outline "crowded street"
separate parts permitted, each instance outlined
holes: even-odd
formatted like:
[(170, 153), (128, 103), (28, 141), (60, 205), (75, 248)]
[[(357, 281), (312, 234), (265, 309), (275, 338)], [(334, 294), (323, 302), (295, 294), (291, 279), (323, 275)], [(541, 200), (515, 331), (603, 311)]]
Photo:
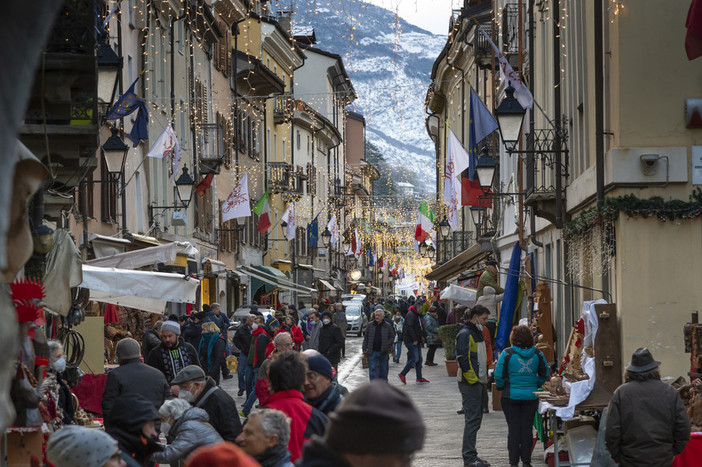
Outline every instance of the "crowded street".
[(566, 467), (702, 467), (702, 286), (702, 0), (34, 0), (5, 0), (0, 37), (0, 265), (0, 467)]

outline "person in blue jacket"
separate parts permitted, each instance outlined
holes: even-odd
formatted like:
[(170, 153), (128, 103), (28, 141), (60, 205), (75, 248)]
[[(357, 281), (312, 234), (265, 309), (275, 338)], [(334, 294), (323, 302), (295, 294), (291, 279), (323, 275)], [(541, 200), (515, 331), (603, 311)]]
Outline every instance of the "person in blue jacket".
[(501, 353), (496, 366), (494, 374), (496, 386), (502, 391), (502, 407), (508, 426), (508, 447), (510, 466), (517, 466), (520, 458), (524, 466), (531, 466), (532, 434), (532, 427), (536, 410), (538, 406), (538, 399), (534, 393), (549, 377), (549, 369), (543, 353), (535, 348), (532, 330), (526, 326), (515, 326), (509, 338), (512, 345)]

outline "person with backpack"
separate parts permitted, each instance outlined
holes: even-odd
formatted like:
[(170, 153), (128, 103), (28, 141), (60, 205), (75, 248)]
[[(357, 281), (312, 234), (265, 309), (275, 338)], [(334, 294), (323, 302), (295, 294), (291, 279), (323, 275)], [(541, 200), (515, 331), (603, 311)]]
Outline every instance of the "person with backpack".
[(498, 389), (502, 390), (502, 406), (508, 426), (508, 446), (510, 466), (517, 466), (520, 458), (524, 466), (531, 466), (532, 437), (532, 426), (536, 410), (538, 406), (538, 398), (533, 394), (549, 377), (549, 369), (543, 353), (535, 348), (532, 330), (527, 326), (517, 326), (511, 331), (510, 340), (512, 346), (506, 349), (500, 354), (495, 371), (495, 382)]

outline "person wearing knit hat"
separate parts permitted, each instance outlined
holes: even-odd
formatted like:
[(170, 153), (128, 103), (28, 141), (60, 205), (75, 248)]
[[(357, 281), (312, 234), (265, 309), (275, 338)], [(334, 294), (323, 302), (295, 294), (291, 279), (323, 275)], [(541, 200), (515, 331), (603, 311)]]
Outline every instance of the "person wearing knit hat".
[(311, 405), (327, 415), (337, 408), (342, 400), (341, 392), (337, 384), (333, 382), (333, 369), (328, 359), (315, 350), (308, 350), (302, 353), (306, 358), (308, 369), (303, 387), (303, 392), (305, 396), (305, 400)]
[(161, 326), (161, 330), (160, 328), (161, 333), (166, 332), (170, 332), (180, 336), (181, 332), (181, 328), (179, 323), (176, 321), (166, 320)]
[(109, 423), (106, 427), (106, 432), (111, 436), (116, 439), (122, 452), (122, 458), (126, 460), (128, 466), (145, 465), (152, 454), (163, 449), (158, 443), (159, 438), (156, 423), (161, 420), (158, 411), (149, 400), (137, 394), (124, 394), (115, 401)]
[(350, 393), (334, 412), (330, 414), (330, 422), (323, 438), (316, 437), (304, 448), (302, 460), (297, 467), (307, 467), (319, 465), (332, 465), (342, 467), (359, 467), (371, 465), (379, 465), (380, 460), (385, 465), (409, 465), (412, 454), (422, 449), (426, 432), (426, 428), (420, 413), (411, 400), (404, 392), (390, 385), (385, 380), (373, 380)]
[(153, 405), (155, 409), (159, 408), (170, 395), (170, 388), (163, 373), (143, 363), (140, 359), (140, 350), (139, 343), (131, 338), (124, 338), (117, 343), (116, 353), (120, 366), (114, 369), (108, 374), (101, 404), (105, 426), (109, 425), (111, 413), (116, 400), (124, 394), (138, 394), (149, 400)]
[(168, 383), (170, 383), (179, 371), (189, 365), (200, 365), (196, 349), (190, 344), (180, 338), (181, 329), (179, 323), (169, 320), (163, 323), (160, 330), (161, 344), (151, 351), (145, 361), (148, 365), (157, 369), (163, 373)]
[(260, 464), (235, 444), (228, 442), (223, 442), (213, 445), (199, 448), (190, 455), (186, 460), (185, 467), (258, 467)]
[(103, 431), (75, 425), (69, 425), (55, 432), (50, 436), (46, 448), (46, 455), (48, 460), (57, 467), (74, 467), (79, 465), (83, 467), (123, 467), (127, 465), (121, 458), (117, 441), (109, 435)]

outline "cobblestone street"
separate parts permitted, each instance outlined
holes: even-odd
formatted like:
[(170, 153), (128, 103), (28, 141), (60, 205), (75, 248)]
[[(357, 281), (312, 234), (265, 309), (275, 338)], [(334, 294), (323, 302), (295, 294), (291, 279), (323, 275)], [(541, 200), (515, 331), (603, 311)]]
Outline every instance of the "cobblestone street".
[[(407, 392), (420, 410), (427, 425), (427, 436), (423, 450), (416, 454), (412, 465), (417, 467), (454, 466), (462, 466), (461, 450), (463, 430), (463, 417), (455, 412), (461, 408), (461, 399), (455, 377), (448, 377), (445, 370), (443, 348), (436, 351), (436, 367), (423, 367), (423, 376), (430, 380), (430, 384), (415, 384), (414, 370), (408, 374), (406, 387), (398, 380), (397, 375), (406, 362), (406, 354), (402, 356), (400, 364), (390, 362), (389, 383)], [(484, 415), (482, 425), (478, 435), (478, 455), (495, 467), (509, 466), (507, 451), (507, 425), (502, 412), (492, 412)], [(340, 364), (339, 381), (351, 391), (368, 380), (368, 370), (362, 367), (360, 350), (362, 342), (362, 338), (350, 337), (347, 340), (347, 356)], [(244, 397), (237, 397), (237, 380), (234, 378), (223, 383), (223, 387), (234, 397), (239, 408), (243, 405)], [(542, 443), (537, 443), (532, 461), (534, 465), (541, 465), (543, 458)], [(424, 356), (427, 349), (423, 349)]]

